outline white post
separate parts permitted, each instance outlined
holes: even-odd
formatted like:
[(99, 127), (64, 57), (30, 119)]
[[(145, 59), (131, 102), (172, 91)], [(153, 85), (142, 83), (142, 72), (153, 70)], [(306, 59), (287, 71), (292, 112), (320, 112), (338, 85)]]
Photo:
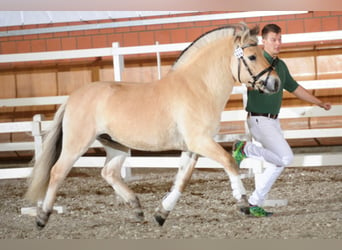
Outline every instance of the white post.
[[(118, 42), (113, 42), (112, 45), (113, 60), (114, 78), (115, 81), (121, 81), (122, 79), (122, 74), (124, 67), (124, 59), (122, 55), (121, 56), (118, 49), (120, 47)], [(131, 178), (132, 174), (131, 173), (131, 168), (124, 166), (123, 166), (121, 170), (121, 174), (122, 178), (127, 179)], [(131, 155), (131, 151), (129, 149), (128, 154)]]
[(120, 81), (122, 80), (122, 76), (121, 75), (123, 71), (124, 67), (124, 63), (123, 56), (119, 54), (118, 48), (119, 50), (119, 43), (117, 42), (113, 42), (115, 43), (112, 43), (113, 62), (114, 74), (114, 80), (116, 81)]
[[(245, 109), (247, 105), (247, 98), (248, 100), (247, 92), (247, 88), (244, 84), (243, 87), (242, 97), (243, 101), (243, 108)], [(248, 139), (251, 140), (251, 136), (249, 130), (247, 122), (247, 113), (246, 115), (246, 119), (244, 123), (245, 127), (245, 130), (246, 138), (250, 138)]]
[(157, 52), (156, 50), (157, 61), (157, 65), (158, 79), (159, 81), (161, 78), (161, 63), (160, 52), (158, 48), (159, 43), (157, 40), (156, 44), (156, 48)]
[[(132, 179), (132, 176), (131, 167), (125, 165), (127, 164), (123, 164), (122, 168), (121, 169), (121, 177), (126, 180), (128, 180)], [(131, 152), (130, 148), (127, 152), (129, 158), (131, 156)]]
[[(255, 187), (259, 186), (260, 180), (259, 182), (260, 177), (266, 167), (274, 166), (274, 165), (270, 163), (260, 159), (252, 158), (246, 158), (241, 162), (240, 167), (241, 168), (246, 168), (252, 171), (254, 175)], [(280, 206), (286, 206), (288, 202), (287, 201), (286, 199), (282, 200), (272, 200), (266, 199), (263, 204), (265, 206), (269, 206), (273, 207)]]
[[(38, 158), (42, 151), (42, 143), (43, 145), (42, 136), (42, 121), (44, 120), (44, 116), (40, 114), (36, 114), (33, 118), (32, 127), (32, 136), (34, 137), (35, 155), (35, 159), (37, 159)], [(42, 201), (38, 201), (36, 207), (25, 207), (21, 208), (21, 214), (24, 215), (36, 216), (37, 214), (37, 208), (41, 205)], [(65, 208), (63, 206), (59, 206), (55, 205), (52, 209), (58, 212), (56, 213), (63, 213), (65, 212)]]
[(43, 145), (42, 136), (42, 121), (44, 120), (44, 116), (40, 114), (36, 114), (38, 115), (34, 115), (33, 119), (32, 128), (32, 135), (34, 138), (35, 154), (35, 158), (36, 160), (41, 153), (42, 151), (42, 143)]
[[(247, 95), (247, 89), (246, 85), (243, 84), (243, 90), (242, 95), (243, 105), (244, 111), (247, 105), (248, 96)], [(248, 140), (252, 140), (252, 139), (247, 122), (247, 115), (246, 113), (246, 118), (244, 122), (245, 131), (246, 139)], [(249, 168), (248, 173), (247, 175), (241, 177), (244, 178), (244, 177), (249, 178), (251, 177), (255, 174), (253, 169), (251, 168)]]

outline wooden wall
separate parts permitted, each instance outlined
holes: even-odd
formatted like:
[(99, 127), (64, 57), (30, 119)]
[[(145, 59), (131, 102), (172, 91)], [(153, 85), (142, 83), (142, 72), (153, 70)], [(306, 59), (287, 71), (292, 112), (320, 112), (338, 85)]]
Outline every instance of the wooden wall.
[[(128, 46), (151, 45), (157, 41), (162, 44), (167, 43), (190, 42), (206, 31), (228, 24), (243, 21), (252, 26), (257, 24), (262, 27), (268, 23), (276, 23), (281, 26), (284, 34), (327, 31), (342, 29), (342, 12), (326, 11), (314, 11), (306, 14), (211, 21), (192, 22), (176, 24), (169, 24), (138, 26), (80, 31), (61, 32), (42, 34), (0, 37), (0, 53), (5, 54), (47, 51), (111, 47), (112, 42), (119, 42), (121, 46)], [(40, 62), (0, 63), (0, 98), (11, 98), (44, 96), (67, 95), (88, 82), (113, 79), (112, 57), (102, 57), (72, 60), (55, 60)], [(332, 41), (284, 45), (283, 51), (280, 56), (286, 61), (291, 72), (296, 80), (306, 80), (342, 78), (342, 40)], [(125, 60), (125, 69), (123, 73), (123, 80), (143, 82), (157, 79), (156, 58), (152, 55), (140, 55), (138, 56), (127, 56)], [(47, 119), (51, 119), (57, 107), (53, 106), (33, 107), (0, 108), (0, 122), (30, 120), (34, 114), (39, 113), (46, 115)], [(305, 128), (324, 127), (329, 126), (342, 127), (342, 122), (341, 116), (331, 120), (321, 119), (305, 119), (301, 121), (283, 121), (284, 128), (296, 127)], [(312, 92), (321, 98), (334, 104), (342, 104), (342, 90), (337, 88), (332, 90), (316, 90)], [(293, 146), (312, 145), (342, 145), (341, 139), (325, 140), (313, 139), (299, 142), (291, 142)], [(179, 53), (168, 53), (162, 56), (162, 75), (166, 74), (177, 57)], [(32, 140), (30, 136), (25, 134), (8, 135), (0, 134), (0, 141)], [(29, 29), (53, 27), (57, 24), (47, 24), (45, 25), (32, 25), (0, 28), (0, 32), (15, 29)], [(227, 105), (226, 109), (242, 109), (241, 96), (233, 96)], [(285, 93), (284, 106), (296, 106), (306, 104)], [(236, 131), (242, 131), (244, 126), (240, 123), (235, 124), (229, 124), (229, 129)], [(64, 23), (57, 26), (78, 25), (83, 23)], [(113, 22), (113, 20), (104, 20), (100, 22)], [(222, 13), (220, 12), (209, 12), (205, 14)], [(95, 21), (90, 23), (98, 23), (101, 21)]]

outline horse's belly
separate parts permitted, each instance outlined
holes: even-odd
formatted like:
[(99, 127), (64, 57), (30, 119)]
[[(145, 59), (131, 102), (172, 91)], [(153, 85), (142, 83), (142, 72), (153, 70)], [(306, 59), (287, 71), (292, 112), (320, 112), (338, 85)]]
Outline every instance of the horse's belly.
[(167, 140), (161, 140), (155, 137), (142, 136), (144, 137), (135, 136), (135, 138), (119, 136), (119, 137), (114, 138), (114, 140), (130, 148), (143, 151), (156, 151), (177, 150), (184, 150), (185, 148), (185, 144), (181, 141), (177, 141), (173, 139)]
[(109, 133), (112, 139), (130, 148), (145, 151), (154, 151), (177, 150), (185, 150), (185, 145), (181, 135), (173, 128), (166, 128), (162, 125), (155, 127), (151, 124), (150, 126), (143, 126), (142, 128), (140, 123), (137, 129), (129, 126), (120, 126), (120, 128), (112, 128)]

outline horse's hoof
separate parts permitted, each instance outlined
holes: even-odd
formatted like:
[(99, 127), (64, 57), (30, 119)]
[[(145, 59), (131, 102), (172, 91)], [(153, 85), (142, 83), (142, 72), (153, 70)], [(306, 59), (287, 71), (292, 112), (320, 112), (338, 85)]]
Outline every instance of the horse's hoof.
[(135, 213), (135, 217), (137, 222), (143, 222), (145, 218), (144, 217), (144, 213), (141, 211)]
[(163, 226), (164, 223), (170, 212), (171, 211), (168, 211), (161, 207), (158, 207), (155, 212), (155, 213), (154, 217), (156, 221), (159, 225), (159, 226)]
[(242, 195), (241, 199), (237, 201), (236, 206), (237, 204), (238, 211), (244, 214), (249, 214), (249, 205), (246, 195)]
[(160, 215), (155, 215), (154, 217), (156, 221), (159, 225), (159, 226), (163, 226), (164, 223), (166, 219), (161, 217)]
[(39, 209), (38, 212), (36, 219), (36, 223), (37, 229), (41, 230), (42, 229), (43, 229), (48, 221), (49, 218), (51, 214), (51, 211), (45, 212), (43, 210)]
[(36, 226), (38, 230), (42, 230), (45, 226), (47, 224), (40, 222), (42, 221), (36, 220)]

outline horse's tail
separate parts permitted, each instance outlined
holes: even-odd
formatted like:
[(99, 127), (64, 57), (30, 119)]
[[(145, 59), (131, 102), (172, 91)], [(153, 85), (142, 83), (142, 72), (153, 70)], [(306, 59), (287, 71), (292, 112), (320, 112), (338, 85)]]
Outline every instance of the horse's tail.
[(51, 169), (58, 159), (60, 155), (62, 147), (62, 124), (65, 108), (65, 104), (62, 104), (55, 115), (52, 126), (44, 137), (42, 152), (34, 161), (34, 165), (32, 173), (29, 179), (29, 186), (25, 196), (28, 199), (33, 202), (37, 202), (38, 200), (42, 200), (45, 196), (46, 191), (49, 183), (50, 177), (50, 173)]

